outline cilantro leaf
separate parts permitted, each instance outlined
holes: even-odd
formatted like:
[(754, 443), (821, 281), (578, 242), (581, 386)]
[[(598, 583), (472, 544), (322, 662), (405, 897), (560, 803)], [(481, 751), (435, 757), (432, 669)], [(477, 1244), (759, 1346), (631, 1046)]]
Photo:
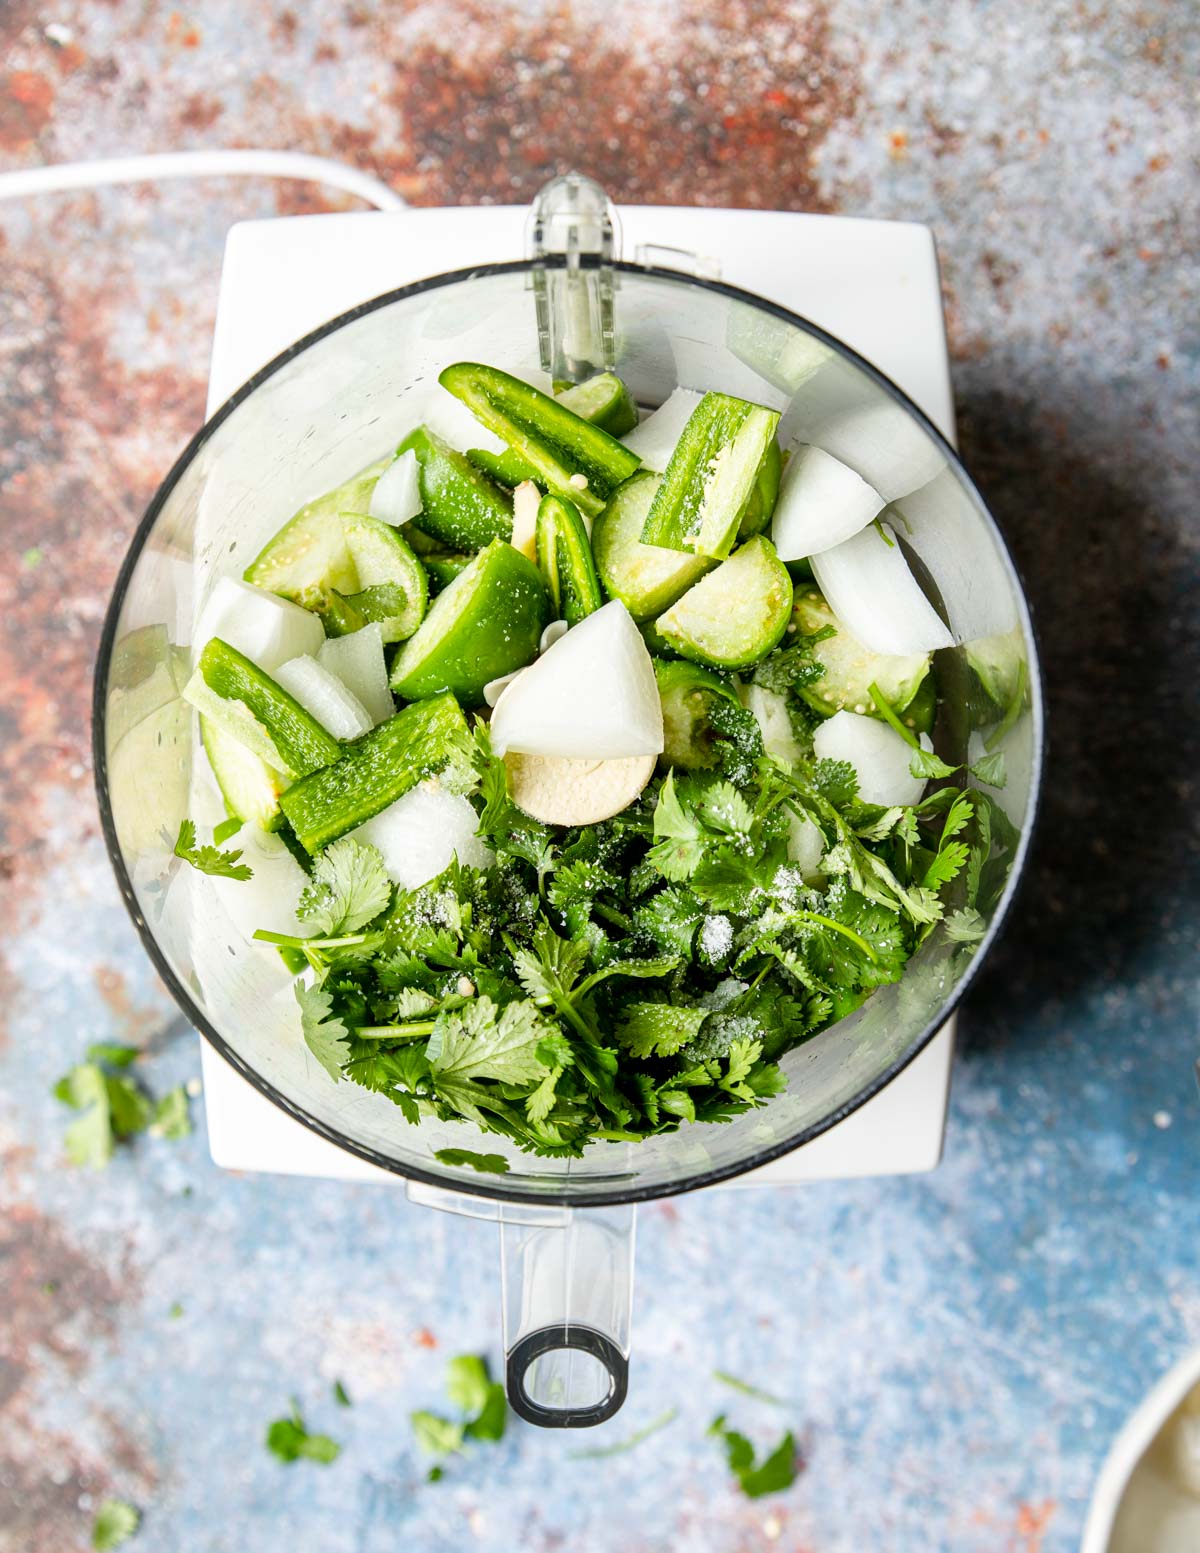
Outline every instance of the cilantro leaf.
[(617, 1041), (637, 1058), (673, 1055), (695, 1038), (709, 1015), (705, 1009), (676, 1006), (668, 1003), (639, 1002), (625, 1005), (623, 1021), (616, 1030)]
[(175, 855), (203, 873), (247, 882), (253, 875), (251, 868), (239, 861), (243, 855), (241, 849), (223, 851), (211, 845), (197, 846), (195, 824), (186, 817), (181, 823), (173, 850)]
[(353, 1406), (352, 1401), (347, 1389), (341, 1379), (336, 1379), (333, 1386), (333, 1395), (335, 1400), (339, 1406), (347, 1408)]
[(342, 837), (325, 848), (315, 859), (311, 880), (301, 893), (296, 910), (297, 916), (313, 925), (317, 935), (334, 936), (353, 933), (365, 927), (385, 910), (391, 900), (391, 885), (382, 856), (374, 846)]
[(107, 1164), (113, 1152), (113, 1135), (105, 1076), (98, 1065), (89, 1063), (75, 1067), (54, 1086), (53, 1094), (63, 1103), (84, 1114), (65, 1131), (65, 1146), (68, 1157), (76, 1166), (103, 1169)]
[(299, 1459), (310, 1460), (327, 1466), (337, 1459), (342, 1447), (328, 1435), (309, 1433), (295, 1403), (290, 1414), (273, 1422), (268, 1427), (265, 1439), (266, 1446), (282, 1462), (291, 1463)]
[(478, 1153), (470, 1150), (455, 1148), (446, 1148), (435, 1151), (435, 1156), (440, 1162), (449, 1166), (466, 1166), (480, 1173), (503, 1174), (508, 1173), (510, 1167), (504, 1156), (493, 1153)]
[(1007, 780), (1005, 754), (1003, 750), (998, 750), (984, 756), (969, 767), (972, 776), (981, 783), (999, 790), (1006, 786)]
[(659, 950), (681, 957), (690, 956), (702, 912), (698, 903), (690, 893), (677, 887), (667, 887), (636, 909), (633, 915), (634, 930), (649, 939)]
[(724, 1415), (718, 1415), (709, 1428), (709, 1434), (720, 1439), (724, 1445), (729, 1466), (747, 1497), (756, 1498), (789, 1488), (798, 1476), (797, 1449), (793, 1434), (789, 1430), (773, 1451), (760, 1462), (756, 1463), (754, 1448), (746, 1436), (728, 1427)]
[(192, 1131), (186, 1089), (181, 1085), (173, 1088), (156, 1103), (151, 1131), (156, 1135), (173, 1141), (188, 1136)]
[(715, 737), (715, 750), (721, 767), (729, 781), (744, 785), (752, 780), (758, 762), (765, 756), (762, 734), (756, 717), (748, 709), (722, 698), (716, 698), (708, 709), (708, 726)]
[(856, 771), (849, 761), (822, 759), (813, 764), (812, 783), (814, 791), (832, 805), (841, 808), (851, 803), (858, 795), (858, 780)]
[(545, 1033), (545, 1023), (532, 1001), (512, 1002), (500, 1011), (489, 997), (480, 996), (460, 1010), (439, 1014), (425, 1052), (436, 1079), (468, 1080), (491, 1079), (510, 1084), (537, 1083), (546, 1073), (546, 1066), (537, 1049)]
[(410, 1414), (410, 1420), (418, 1447), (428, 1455), (441, 1459), (462, 1449), (465, 1436), (465, 1425), (460, 1421), (450, 1420), (426, 1410), (418, 1410)]
[(330, 994), (319, 986), (306, 986), (300, 979), (294, 983), (295, 997), (300, 1007), (303, 1038), (311, 1053), (336, 1083), (342, 1076), (342, 1067), (349, 1055), (346, 1043), (350, 1035), (344, 1021), (333, 1013), (333, 1000)]
[(909, 763), (910, 774), (917, 779), (939, 779), (948, 778), (960, 770), (960, 766), (948, 764), (939, 758), (935, 752), (919, 747), (913, 750)]
[(947, 918), (944, 924), (945, 935), (950, 941), (969, 945), (978, 943), (985, 935), (987, 925), (980, 913), (974, 907), (966, 907), (952, 913)]
[(693, 874), (704, 850), (701, 828), (695, 817), (681, 802), (675, 786), (673, 771), (669, 771), (659, 792), (653, 816), (653, 832), (656, 843), (649, 852), (649, 858), (666, 878), (676, 881), (686, 880)]
[(140, 1515), (136, 1508), (124, 1501), (109, 1497), (101, 1503), (93, 1521), (91, 1537), (91, 1544), (96, 1553), (112, 1553), (134, 1535), (140, 1524)]

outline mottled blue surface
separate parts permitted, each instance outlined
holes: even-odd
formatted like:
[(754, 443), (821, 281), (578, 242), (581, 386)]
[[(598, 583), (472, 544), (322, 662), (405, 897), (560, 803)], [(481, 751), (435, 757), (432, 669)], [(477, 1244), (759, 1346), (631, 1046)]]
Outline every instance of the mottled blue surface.
[[(495, 1229), (414, 1209), (392, 1188), (222, 1176), (208, 1161), (201, 1132), (181, 1143), (142, 1141), (97, 1178), (55, 1168), (64, 1117), (47, 1090), (63, 1065), (63, 1041), (45, 1037), (70, 1022), (71, 1045), (112, 1032), (112, 1017), (93, 980), (95, 962), (123, 965), (133, 1015), (154, 1031), (144, 1078), (157, 1091), (196, 1072), (196, 1042), (154, 988), (93, 847), (70, 875), (81, 898), (52, 907), (63, 949), (37, 955), (17, 1001), (14, 1038), (4, 1063), (6, 1130), (23, 1141), (8, 1178), (19, 1216), (9, 1225), (57, 1290), (6, 1286), (64, 1347), (27, 1356), (38, 1372), (31, 1421), (52, 1453), (69, 1437), (84, 1480), (97, 1475), (146, 1507), (139, 1548), (326, 1550), (601, 1547), (733, 1550), (776, 1535), (782, 1547), (850, 1553), (862, 1550), (1073, 1548), (1093, 1475), (1111, 1434), (1150, 1381), (1200, 1335), (1194, 1193), (1198, 1109), (1189, 1076), (1192, 1031), (1163, 1017), (1190, 1005), (1170, 956), (1151, 952), (1119, 988), (1096, 987), (1010, 1027), (997, 971), (966, 1016), (943, 1167), (931, 1177), (680, 1198), (642, 1214), (632, 1386), (625, 1412), (585, 1441), (617, 1441), (673, 1404), (679, 1418), (632, 1454), (598, 1463), (570, 1459), (582, 1440), (515, 1425), (501, 1448), (481, 1447), (429, 1486), (406, 1423), (411, 1407), (439, 1405), (443, 1362), (459, 1350), (498, 1350)], [(753, 1505), (729, 1488), (705, 1426), (720, 1407), (763, 1443), (789, 1424), (801, 1440), (806, 1469), (791, 1492)], [(296, 1394), (312, 1427), (330, 1430), (346, 1447), (335, 1466), (281, 1466), (262, 1449), (263, 1428)], [(711, 1378), (714, 1367), (732, 1371), (790, 1399), (780, 1410), (731, 1394)], [(356, 1404), (344, 1411), (331, 1399), (332, 1380), (343, 1378)], [(67, 951), (86, 928), (88, 956)]]
[[(499, 1345), (495, 1229), (409, 1208), (398, 1189), (220, 1175), (197, 1132), (181, 1143), (143, 1139), (95, 1178), (66, 1168), (52, 1083), (97, 1036), (148, 1045), (140, 1071), (155, 1092), (198, 1072), (196, 1043), (155, 984), (117, 899), (97, 834), (87, 761), (87, 682), (102, 606), (135, 518), (201, 414), (221, 235), (232, 219), (323, 204), (314, 192), (219, 184), (4, 206), (0, 485), (0, 1156), (0, 1553), (72, 1553), (85, 1547), (94, 1503), (115, 1492), (143, 1509), (137, 1553), (673, 1549), (685, 1553), (1068, 1553), (1076, 1547), (1093, 1478), (1116, 1428), (1153, 1379), (1199, 1338), (1196, 946), (1200, 895), (1195, 814), (1200, 385), (1194, 135), (1200, 36), (1185, 8), (1150, 0), (1044, 4), (681, 0), (665, 5), (307, 5), (301, 13), (213, 0), (190, 18), (164, 4), (71, 2), (50, 12), (22, 0), (1, 10), (0, 153), (6, 166), (150, 147), (269, 143), (352, 158), (424, 203), (527, 198), (557, 163), (582, 165), (623, 199), (813, 208), (929, 221), (940, 242), (963, 451), (1025, 569), (1050, 681), (1051, 768), (1042, 832), (1018, 916), (964, 1011), (944, 1165), (931, 1177), (674, 1199), (642, 1214), (631, 1392), (625, 1411), (588, 1441), (618, 1440), (673, 1405), (680, 1417), (633, 1454), (595, 1463), (570, 1459), (581, 1442), (520, 1427), (426, 1485), (406, 1417), (438, 1402), (447, 1357)], [(806, 1467), (789, 1493), (752, 1504), (732, 1491), (706, 1424), (720, 1407), (761, 1443), (794, 1426)], [(333, 1467), (278, 1464), (261, 1440), (290, 1397), (346, 1447)], [(719, 1388), (716, 1367), (788, 1396), (776, 1410)], [(335, 1407), (335, 1376), (356, 1405)]]

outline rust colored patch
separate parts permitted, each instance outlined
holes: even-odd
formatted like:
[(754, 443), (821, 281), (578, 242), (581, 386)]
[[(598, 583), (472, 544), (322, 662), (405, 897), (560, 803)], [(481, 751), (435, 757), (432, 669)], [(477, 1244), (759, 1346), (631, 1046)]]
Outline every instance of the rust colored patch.
[(412, 1334), (412, 1340), (415, 1346), (426, 1349), (435, 1349), (438, 1345), (437, 1338), (428, 1327), (421, 1327), (414, 1330)]
[[(96, 827), (90, 793), (90, 706), (92, 666), (104, 605), (133, 527), (176, 449), (202, 417), (205, 384), (199, 375), (184, 377), (170, 367), (134, 372), (115, 361), (107, 348), (116, 299), (102, 292), (56, 286), (42, 268), (12, 260), (0, 292), (0, 336), (7, 342), (5, 394), (0, 399), (0, 532), (3, 536), (0, 600), (0, 853), (11, 859), (14, 883), (32, 882), (42, 865), (47, 826), (64, 818), (44, 810), (44, 795), (68, 790), (83, 797), (66, 812), (79, 835)], [(0, 925), (29, 909), (20, 887), (0, 892)], [(37, 552), (37, 566), (14, 565), (17, 558)]]
[(178, 119), (179, 128), (202, 131), (211, 127), (223, 114), (225, 106), (216, 98), (200, 93), (195, 93), (188, 96), (185, 100)]
[(1041, 1553), (1043, 1542), (1057, 1508), (1057, 1501), (1046, 1499), (1035, 1505), (1022, 1502), (1019, 1506), (1015, 1530), (1021, 1553)]
[[(819, 4), (800, 14), (782, 0), (752, 5), (745, 0), (684, 1), (661, 40), (627, 44), (610, 24), (585, 21), (565, 7), (537, 19), (476, 4), (458, 7), (454, 36), (415, 42), (393, 64), (395, 80), (390, 99), (403, 130), (400, 149), (383, 159), (382, 172), (412, 200), (424, 204), (523, 202), (554, 174), (575, 167), (592, 175), (619, 201), (817, 210), (830, 208), (813, 169), (816, 153), (831, 127), (852, 114), (859, 94), (857, 65), (836, 51), (826, 10)], [(337, 126), (329, 126), (336, 154), (354, 154)]]
[(105, 1442), (100, 1460), (69, 1438), (43, 1429), (38, 1422), (34, 1383), (47, 1368), (60, 1367), (72, 1379), (84, 1375), (93, 1345), (112, 1338), (121, 1301), (129, 1292), (123, 1269), (121, 1287), (109, 1272), (66, 1239), (59, 1224), (20, 1202), (0, 1216), (0, 1285), (4, 1290), (5, 1315), (0, 1327), (0, 1399), (7, 1425), (0, 1439), (0, 1546), (3, 1553), (55, 1553), (85, 1547), (89, 1518), (79, 1509), (81, 1495), (101, 1496), (111, 1488), (110, 1468), (115, 1467), (148, 1495), (157, 1478), (153, 1461), (119, 1420), (103, 1410), (98, 1415)]
[(54, 92), (52, 84), (45, 76), (33, 71), (12, 71), (0, 79), (0, 149), (12, 151), (20, 149), (32, 143), (51, 120), (53, 114)]
[(284, 9), (272, 23), (272, 33), (287, 45), (294, 45), (299, 27), (298, 19), (293, 11)]
[(167, 38), (169, 43), (182, 48), (191, 49), (198, 47), (201, 41), (201, 32), (178, 11), (172, 11), (167, 20)]
[(925, 112), (925, 122), (934, 156), (939, 158), (957, 153), (962, 149), (966, 138), (963, 132), (941, 122), (928, 108)]
[(141, 1046), (162, 1026), (163, 1016), (159, 1009), (138, 1007), (132, 1001), (125, 978), (118, 969), (101, 965), (93, 970), (93, 979), (101, 998), (112, 1017), (117, 1035), (129, 1044)]

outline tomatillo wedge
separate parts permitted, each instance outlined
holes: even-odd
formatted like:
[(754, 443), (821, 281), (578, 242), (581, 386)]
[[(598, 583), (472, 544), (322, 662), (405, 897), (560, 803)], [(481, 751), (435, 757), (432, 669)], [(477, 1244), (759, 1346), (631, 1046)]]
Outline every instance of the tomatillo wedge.
[(691, 415), (668, 464), (647, 517), (641, 537), (644, 543), (721, 559), (728, 556), (736, 540), (743, 514), (755, 491), (761, 468), (775, 439), (780, 413), (718, 392), (706, 393)]
[(555, 618), (565, 619), (572, 626), (601, 607), (603, 598), (588, 534), (578, 510), (574, 504), (553, 495), (542, 497), (537, 511), (536, 530), (536, 550), (538, 567), (549, 592)]
[(707, 558), (643, 543), (640, 535), (661, 479), (649, 472), (633, 477), (616, 491), (594, 523), (591, 544), (600, 581), (607, 595), (624, 603), (636, 621), (645, 622), (664, 611), (716, 564)]
[(507, 542), (495, 539), (439, 593), (417, 633), (406, 643), (395, 661), (390, 680), (391, 688), (407, 700), (416, 700), (449, 689), (467, 705), (481, 704), (485, 684), (524, 666), (535, 658), (541, 633), (550, 618), (550, 601), (538, 569)]
[(476, 551), (496, 538), (510, 539), (512, 530), (512, 508), (508, 496), (471, 461), (426, 427), (419, 427), (401, 442), (398, 452), (414, 451), (418, 462), (422, 511), (418, 521), (421, 532), (456, 550)]
[(444, 369), (438, 381), (468, 406), (479, 421), (521, 454), (533, 470), (533, 478), (553, 492), (573, 502), (589, 516), (596, 516), (613, 490), (641, 466), (638, 457), (606, 431), (590, 423), (561, 403), (500, 369), (462, 361)]
[(311, 609), (327, 590), (354, 593), (360, 585), (352, 556), (346, 544), (342, 515), (367, 515), (376, 482), (392, 460), (390, 456), (371, 465), (340, 486), (307, 504), (277, 531), (243, 573), (243, 580)]
[(738, 669), (759, 661), (778, 644), (785, 632), (790, 618), (793, 595), (791, 579), (770, 541), (759, 535), (743, 544), (735, 553), (683, 595), (656, 623), (660, 635), (684, 657), (715, 668)]
[(712, 706), (722, 700), (736, 706), (741, 704), (733, 686), (714, 673), (689, 661), (658, 659), (654, 665), (663, 714), (664, 746), (659, 762), (665, 767), (680, 766), (686, 769), (702, 769), (717, 764), (716, 738), (709, 719)]
[(793, 607), (793, 621), (799, 633), (808, 636), (832, 632), (812, 644), (812, 659), (823, 668), (820, 678), (802, 687), (799, 693), (804, 701), (824, 717), (843, 709), (883, 717), (873, 701), (870, 686), (877, 685), (894, 711), (903, 712), (909, 707), (930, 670), (930, 655), (897, 655), (874, 653), (846, 630), (817, 590), (810, 586), (796, 590)]

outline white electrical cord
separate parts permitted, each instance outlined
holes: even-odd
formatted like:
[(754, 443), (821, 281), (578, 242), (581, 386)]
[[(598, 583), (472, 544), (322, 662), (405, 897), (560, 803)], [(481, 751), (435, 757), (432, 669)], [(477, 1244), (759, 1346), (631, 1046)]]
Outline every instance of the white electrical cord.
[(46, 166), (0, 173), (0, 200), (56, 192), (163, 179), (198, 177), (255, 176), (322, 183), (345, 191), (382, 210), (406, 209), (408, 203), (379, 179), (337, 161), (305, 154), (282, 151), (248, 149), (162, 153)]

